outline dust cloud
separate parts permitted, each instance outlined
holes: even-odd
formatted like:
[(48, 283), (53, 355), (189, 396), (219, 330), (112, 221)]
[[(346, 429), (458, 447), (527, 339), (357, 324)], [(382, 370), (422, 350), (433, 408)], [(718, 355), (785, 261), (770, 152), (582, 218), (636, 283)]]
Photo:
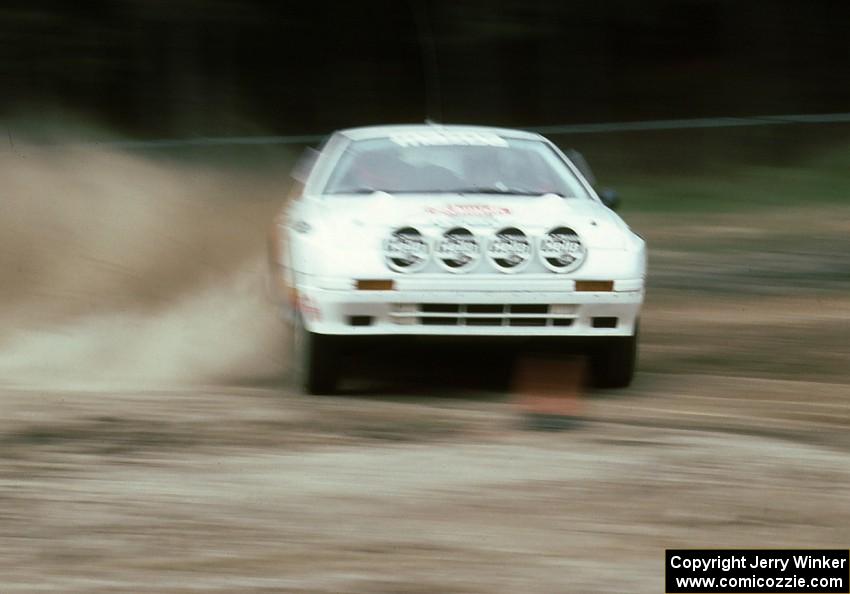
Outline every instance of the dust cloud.
[(285, 195), (288, 167), (262, 172), (171, 162), (130, 153), (86, 147), (44, 148), (17, 146), (0, 154), (0, 383), (61, 388), (266, 382), (280, 376), (283, 338), (274, 309), (266, 291), (265, 235), (270, 221)]

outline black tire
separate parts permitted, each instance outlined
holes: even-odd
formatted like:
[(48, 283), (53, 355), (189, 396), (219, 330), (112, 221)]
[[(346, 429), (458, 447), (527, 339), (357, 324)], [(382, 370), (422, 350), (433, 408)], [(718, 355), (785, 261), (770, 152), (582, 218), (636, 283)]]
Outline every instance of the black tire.
[(635, 374), (638, 350), (638, 331), (636, 326), (634, 335), (626, 337), (619, 337), (608, 339), (592, 353), (591, 362), (591, 374), (594, 386), (601, 388), (624, 388), (630, 385)]
[(290, 377), (296, 388), (309, 395), (332, 395), (336, 390), (339, 379), (339, 370), (337, 350), (334, 337), (326, 335), (315, 334), (307, 330), (298, 316), (292, 326), (290, 357)]

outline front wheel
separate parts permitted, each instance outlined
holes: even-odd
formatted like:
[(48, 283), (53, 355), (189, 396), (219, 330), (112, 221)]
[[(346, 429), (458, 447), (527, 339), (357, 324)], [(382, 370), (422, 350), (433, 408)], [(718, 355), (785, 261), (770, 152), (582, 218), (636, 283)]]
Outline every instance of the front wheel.
[(290, 343), (290, 376), (297, 388), (310, 395), (327, 395), (335, 392), (339, 379), (339, 369), (336, 345), (333, 337), (309, 332), (304, 326), (299, 314), (292, 325), (292, 335)]
[(599, 346), (591, 356), (591, 374), (594, 386), (601, 388), (623, 388), (630, 385), (635, 373), (638, 349), (638, 330), (636, 325), (634, 334), (627, 337), (616, 337), (606, 340), (605, 344)]

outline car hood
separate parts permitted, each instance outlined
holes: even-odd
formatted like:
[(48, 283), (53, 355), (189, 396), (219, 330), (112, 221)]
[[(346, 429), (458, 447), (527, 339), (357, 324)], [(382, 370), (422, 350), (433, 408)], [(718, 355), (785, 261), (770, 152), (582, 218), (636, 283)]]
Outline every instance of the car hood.
[(368, 196), (352, 195), (339, 195), (320, 197), (311, 200), (312, 219), (321, 223), (322, 227), (340, 237), (359, 238), (365, 243), (371, 243), (370, 239), (379, 241), (394, 229), (407, 226), (415, 227), (424, 233), (435, 234), (456, 227), (466, 227), (476, 233), (491, 233), (506, 227), (518, 227), (532, 236), (538, 236), (557, 226), (568, 226), (578, 233), (587, 247), (618, 249), (624, 248), (627, 242), (628, 228), (617, 215), (603, 205), (591, 199), (577, 198), (564, 198), (552, 194), (541, 196), (524, 196), (440, 194), (395, 195), (379, 192)]

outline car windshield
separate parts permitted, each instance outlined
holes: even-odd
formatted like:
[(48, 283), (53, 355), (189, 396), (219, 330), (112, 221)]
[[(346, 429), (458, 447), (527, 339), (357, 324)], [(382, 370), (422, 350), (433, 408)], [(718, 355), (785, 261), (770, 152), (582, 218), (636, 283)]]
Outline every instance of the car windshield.
[(365, 194), (380, 191), (391, 193), (438, 193), (528, 195), (534, 196), (552, 193), (567, 197), (587, 197), (580, 183), (561, 159), (549, 145), (539, 140), (506, 138), (488, 133), (415, 132), (382, 138), (354, 141), (349, 144), (333, 171), (325, 189), (324, 194)]

